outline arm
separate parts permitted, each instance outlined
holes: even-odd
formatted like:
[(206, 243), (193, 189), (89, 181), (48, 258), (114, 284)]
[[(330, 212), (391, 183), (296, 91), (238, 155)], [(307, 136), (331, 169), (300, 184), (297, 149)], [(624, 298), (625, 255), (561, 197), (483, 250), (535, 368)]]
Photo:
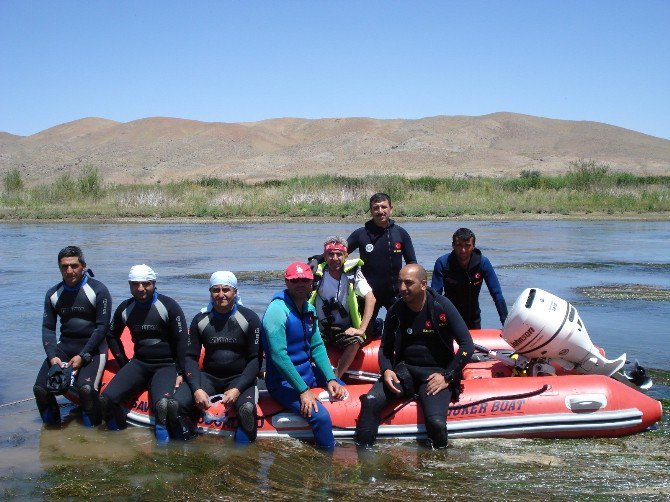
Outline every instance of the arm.
[(56, 357), (56, 353), (57, 337), (56, 333), (57, 319), (57, 315), (50, 299), (51, 288), (46, 294), (44, 303), (42, 329), (42, 341), (46, 356), (51, 365), (59, 363), (60, 359)]
[(312, 358), (317, 368), (322, 374), (327, 382), (337, 379), (333, 371), (331, 363), (328, 357), (326, 349), (318, 327), (318, 323), (315, 319), (313, 333), (310, 342)]
[(125, 301), (118, 306), (111, 321), (107, 339), (110, 350), (120, 367), (123, 367), (128, 361), (123, 345), (120, 339), (122, 333), (125, 326), (122, 319), (122, 314), (128, 302)]
[(182, 365), (187, 383), (193, 393), (202, 389), (201, 376), (201, 372), (199, 366), (199, 361), (202, 348), (198, 323), (206, 314), (197, 314), (193, 319), (189, 330), (187, 334), (183, 339), (183, 343), (180, 343), (178, 349), (179, 353), (178, 356), (182, 361)]
[(170, 330), (172, 335), (170, 344), (175, 362), (178, 375), (183, 375), (184, 371), (184, 359), (180, 358), (178, 346), (184, 342), (188, 334), (185, 317), (181, 308), (176, 301), (171, 302), (168, 311), (168, 318), (170, 322)]
[(111, 296), (107, 288), (99, 282), (100, 286), (96, 292), (96, 326), (85, 346), (80, 353), (80, 355), (85, 354), (93, 355), (94, 352), (97, 352), (100, 344), (105, 338), (109, 329), (111, 315), (112, 301)]
[(358, 230), (353, 231), (347, 239), (348, 246), (347, 249), (347, 254), (351, 254), (354, 251), (359, 247)]
[(397, 318), (393, 314), (389, 315), (388, 312), (384, 323), (380, 348), (378, 352), (378, 356), (380, 371), (383, 375), (386, 370), (392, 370), (393, 366), (396, 330), (398, 326)]
[[(453, 359), (445, 370), (444, 375), (448, 379), (463, 368), (471, 358), (474, 352), (474, 344), (470, 333), (463, 319), (451, 302), (445, 299), (444, 306), (449, 323), (448, 327), (451, 335), (458, 345), (458, 350)], [(450, 343), (449, 346), (452, 347), (454, 345)]]
[(236, 385), (240, 392), (251, 386), (255, 381), (260, 370), (259, 343), (262, 326), (259, 318), (254, 312), (250, 312), (246, 318), (249, 324), (246, 334), (247, 340), (247, 354), (246, 359), (247, 363)]
[(363, 316), (361, 320), (361, 324), (359, 328), (363, 334), (366, 332), (370, 323), (376, 302), (376, 299), (372, 291), (371, 291), (364, 296), (365, 302)]
[(272, 301), (268, 307), (262, 321), (262, 325), (266, 335), (267, 346), (266, 350), (271, 354), (273, 362), (286, 380), (297, 392), (302, 393), (309, 388), (295, 368), (288, 355), (286, 335), (287, 312), (283, 310), (280, 301)]
[(504, 325), (508, 312), (505, 300), (502, 293), (501, 287), (492, 265), (488, 259), (482, 256), (482, 270), (485, 282), (496, 307), (501, 324)]
[(444, 286), (444, 266), (442, 262), (442, 256), (436, 260), (433, 271), (431, 282), (431, 288), (435, 290), (439, 294), (443, 294)]
[(403, 229), (401, 229), (401, 233), (403, 244), (403, 256), (405, 260), (405, 264), (412, 264), (417, 263), (416, 255), (411, 238), (407, 232)]

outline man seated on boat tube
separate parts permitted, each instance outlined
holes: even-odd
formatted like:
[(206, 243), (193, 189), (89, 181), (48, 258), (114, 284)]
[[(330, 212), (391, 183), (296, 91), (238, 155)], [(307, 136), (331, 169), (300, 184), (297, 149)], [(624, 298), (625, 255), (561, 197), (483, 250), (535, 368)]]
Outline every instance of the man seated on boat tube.
[[(372, 326), (371, 321), (375, 303), (375, 297), (361, 270), (363, 263), (360, 259), (347, 260), (347, 240), (338, 236), (332, 236), (325, 239), (323, 256), (327, 259), (316, 268), (314, 289), (309, 301), (316, 307), (319, 323), (320, 332), (326, 344), (332, 344), (342, 351), (335, 373), (338, 378), (342, 377), (349, 367), (359, 349), (366, 342), (366, 334)], [(358, 298), (364, 299), (364, 308), (361, 316)]]
[[(143, 264), (131, 267), (128, 277), (132, 297), (122, 302), (117, 308), (112, 319), (108, 340), (111, 351), (121, 368), (105, 388), (101, 395), (104, 417), (109, 429), (118, 430), (126, 427), (126, 419), (122, 404), (129, 398), (148, 388), (151, 408), (155, 418), (155, 436), (160, 441), (169, 441), (166, 425), (169, 400), (182, 381), (183, 369), (178, 361), (177, 347), (180, 340), (186, 337), (186, 322), (182, 309), (174, 299), (158, 293), (156, 289), (156, 273), (148, 266)], [(134, 345), (134, 356), (129, 361), (120, 338), (125, 326), (129, 329)]]
[(485, 282), (496, 307), (501, 324), (504, 325), (508, 312), (505, 300), (496, 274), (490, 262), (475, 246), (475, 235), (469, 228), (460, 228), (452, 235), (452, 252), (444, 255), (436, 260), (431, 281), (432, 288), (449, 299), (456, 307), (470, 329), (481, 329), (481, 311), (479, 303), (479, 296), (482, 284)]
[[(221, 400), (226, 408), (234, 406), (238, 422), (234, 440), (239, 443), (249, 443), (255, 439), (257, 434), (256, 404), (257, 400), (257, 376), (260, 370), (259, 341), (262, 326), (258, 315), (238, 302), (238, 282), (235, 275), (228, 271), (217, 271), (212, 274), (209, 282), (210, 304), (193, 318), (188, 335), (179, 347), (180, 357), (184, 359), (185, 378), (188, 385), (181, 385), (173, 397), (178, 404), (180, 418), (190, 415), (194, 406), (203, 413), (211, 406), (210, 397), (222, 393)], [(183, 431), (183, 424), (173, 424), (174, 416), (169, 412), (168, 422), (173, 430)], [(199, 366), (201, 350), (204, 346), (204, 355), (202, 371)]]
[(309, 389), (316, 387), (326, 387), (333, 398), (340, 399), (346, 394), (344, 388), (337, 380), (332, 368), (319, 330), (315, 307), (307, 301), (311, 293), (314, 276), (308, 264), (295, 261), (287, 267), (284, 274), (286, 289), (274, 295), (264, 315), (263, 320), (262, 344), (266, 360), (266, 387), (272, 397), (284, 407), (305, 417), (312, 428), (316, 444), (323, 449), (332, 450), (335, 445), (330, 415), (327, 410), (315, 397)]
[[(72, 380), (70, 371), (75, 374), (74, 385), (82, 410), (82, 420), (85, 426), (99, 425), (102, 421), (98, 395), (99, 387), (106, 361), (107, 346), (105, 339), (109, 326), (112, 305), (110, 293), (104, 284), (92, 278), (92, 273), (86, 267), (86, 263), (82, 250), (76, 246), (67, 246), (58, 253), (58, 266), (63, 280), (48, 290), (45, 297), (42, 327), (42, 339), (46, 358), (39, 371), (33, 390), (40, 415), (44, 423), (55, 425), (61, 422), (60, 411), (55, 396), (66, 391), (71, 382), (64, 382), (59, 388), (49, 385), (48, 380), (56, 381), (56, 377)], [(60, 339), (57, 340), (56, 327), (60, 319)]]
[[(474, 344), (468, 329), (458, 312), (451, 302), (428, 287), (426, 271), (420, 264), (406, 265), (400, 272), (398, 283), (401, 298), (392, 305), (385, 319), (379, 357), (381, 376), (366, 395), (361, 398), (361, 409), (356, 429), (356, 442), (362, 446), (371, 446), (376, 440), (382, 410), (388, 403), (399, 398), (411, 398), (416, 395), (423, 412), (429, 443), (433, 448), (443, 448), (447, 446), (446, 414), (452, 398), (452, 382), (474, 353)], [(454, 339), (458, 345), (458, 352), (454, 355), (453, 344)]]

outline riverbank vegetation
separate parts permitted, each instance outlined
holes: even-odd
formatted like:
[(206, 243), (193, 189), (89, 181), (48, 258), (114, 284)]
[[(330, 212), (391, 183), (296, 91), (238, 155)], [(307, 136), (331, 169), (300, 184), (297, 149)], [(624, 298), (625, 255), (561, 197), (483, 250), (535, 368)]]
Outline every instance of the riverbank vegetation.
[(394, 202), (394, 217), (519, 216), (541, 214), (571, 215), (597, 213), (616, 215), (670, 212), (670, 176), (642, 176), (612, 170), (610, 166), (592, 161), (573, 162), (565, 174), (548, 175), (535, 171), (522, 171), (518, 177), (470, 177), (448, 178), (422, 177), (412, 178), (398, 175), (355, 177), (321, 175), (248, 183), (239, 180), (204, 177), (197, 180), (146, 185), (115, 185), (105, 182), (100, 172), (89, 165), (77, 174), (65, 173), (52, 183), (27, 187), (16, 169), (5, 174), (0, 202), (0, 219), (118, 218), (132, 217), (163, 218), (186, 217), (229, 218), (282, 217), (360, 217), (367, 211), (368, 199), (372, 193), (380, 191), (390, 194)]

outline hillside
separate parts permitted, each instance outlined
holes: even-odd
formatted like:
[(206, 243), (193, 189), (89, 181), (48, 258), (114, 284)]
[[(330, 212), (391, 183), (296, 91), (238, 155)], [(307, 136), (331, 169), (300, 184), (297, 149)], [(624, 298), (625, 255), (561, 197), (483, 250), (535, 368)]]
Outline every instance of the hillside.
[(639, 174), (670, 174), (670, 141), (602, 123), (558, 120), (510, 113), (496, 113), (479, 117), (461, 116), (439, 116), (413, 120), (381, 120), (366, 118), (324, 119), (313, 120), (288, 118), (249, 123), (210, 123), (171, 118), (150, 118), (124, 123), (98, 118), (87, 118), (60, 125), (27, 137), (0, 133), (0, 175), (17, 167), (28, 184), (48, 182), (68, 171), (76, 175), (86, 164), (97, 168), (107, 181), (118, 183), (150, 183), (208, 176), (254, 180), (323, 173), (348, 175), (387, 174), (446, 176), (516, 176), (523, 170), (535, 170), (549, 174), (564, 172), (575, 159), (590, 159), (609, 164), (613, 170), (624, 170)]

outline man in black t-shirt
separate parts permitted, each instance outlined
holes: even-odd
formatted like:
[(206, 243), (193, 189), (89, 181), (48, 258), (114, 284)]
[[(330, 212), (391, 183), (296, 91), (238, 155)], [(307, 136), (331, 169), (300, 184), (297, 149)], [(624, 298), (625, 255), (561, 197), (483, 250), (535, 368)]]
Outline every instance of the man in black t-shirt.
[[(375, 442), (380, 421), (380, 412), (392, 400), (417, 395), (423, 411), (426, 430), (430, 443), (435, 448), (447, 447), (446, 415), (452, 394), (450, 383), (472, 356), (474, 345), (469, 332), (462, 318), (451, 302), (427, 287), (426, 269), (417, 264), (409, 264), (400, 271), (398, 283), (401, 298), (392, 305), (386, 317), (379, 357), (381, 376), (368, 393), (361, 398), (362, 405), (356, 430), (356, 442), (362, 446), (370, 446)], [(458, 345), (458, 352), (454, 356), (453, 347), (454, 339)]]

